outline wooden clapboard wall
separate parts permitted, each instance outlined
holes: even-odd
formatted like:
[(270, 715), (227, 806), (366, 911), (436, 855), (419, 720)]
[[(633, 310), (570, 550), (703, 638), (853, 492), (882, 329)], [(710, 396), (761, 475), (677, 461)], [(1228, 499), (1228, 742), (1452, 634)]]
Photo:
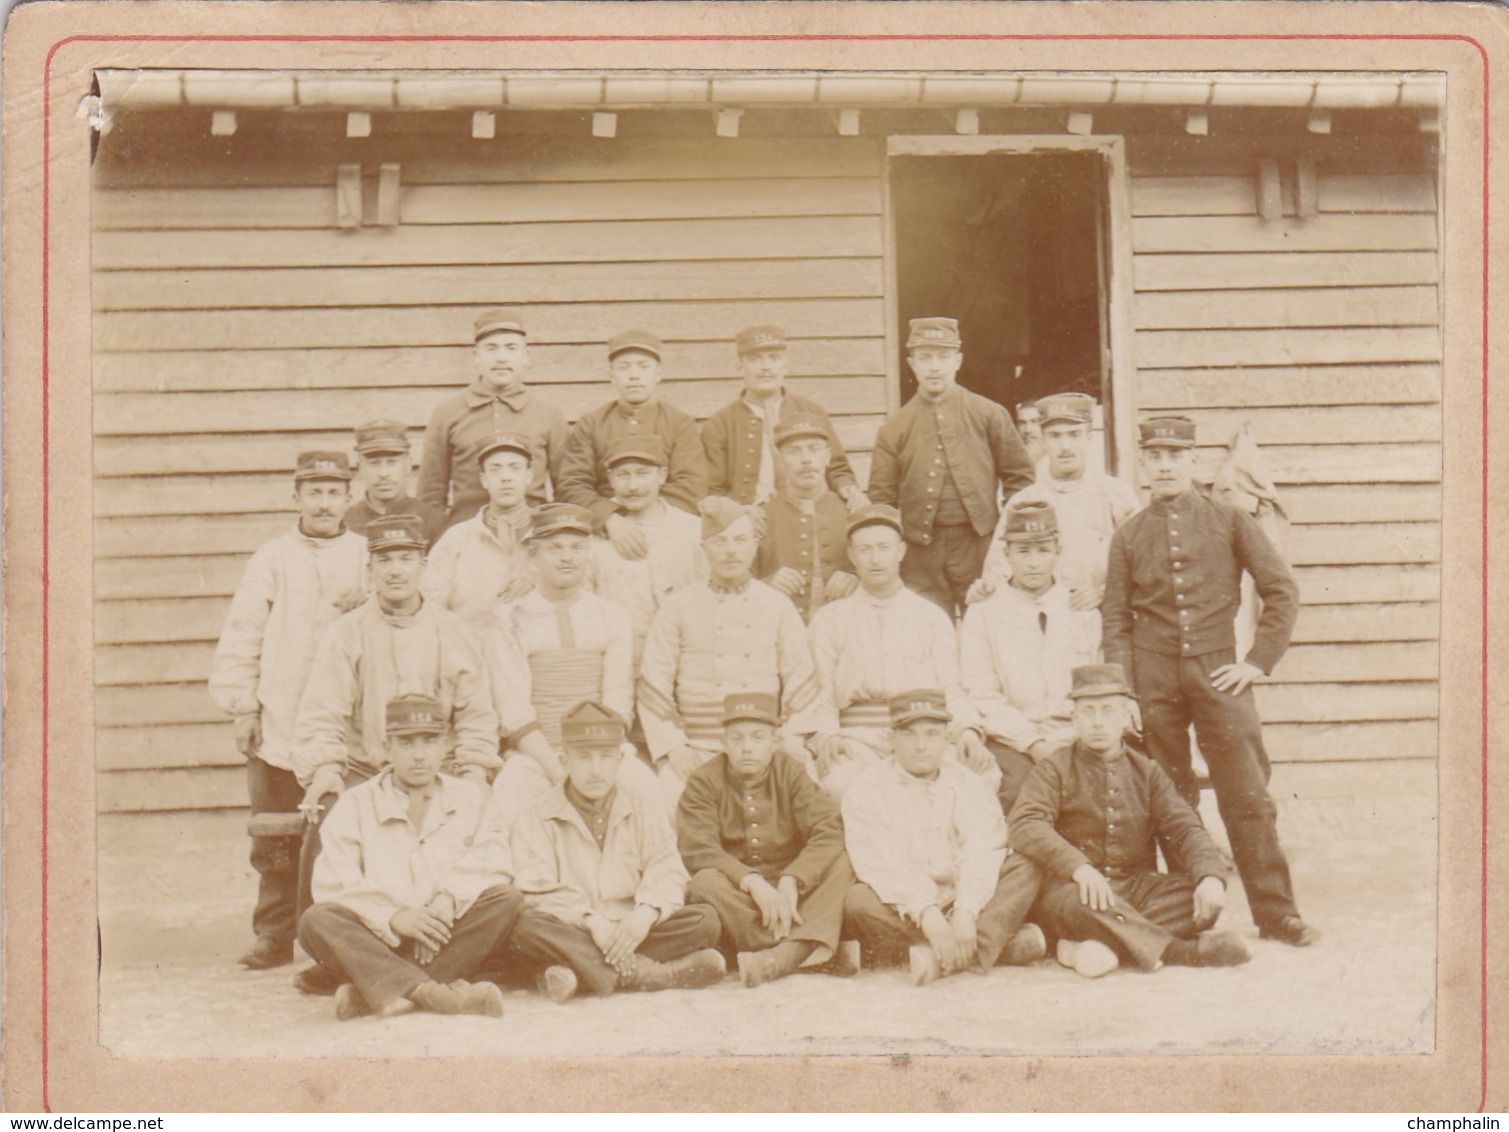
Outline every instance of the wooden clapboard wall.
[(739, 391), (732, 337), (743, 325), (775, 321), (791, 334), (792, 388), (825, 403), (864, 475), (868, 449), (884, 413), (881, 186), (876, 145), (867, 140), (594, 143), (576, 130), (579, 142), (510, 138), (390, 151), (368, 146), (364, 172), (375, 175), (380, 160), (402, 163), (401, 226), (335, 229), (335, 160), (298, 162), (253, 148), (243, 161), (120, 160), (99, 169), (95, 202), (97, 705), (101, 808), (105, 811), (243, 805), (245, 788), (229, 732), (203, 684), (229, 599), (251, 550), (290, 523), (291, 460), (301, 447), (350, 448), (349, 427), (376, 415), (400, 419), (420, 430), (438, 399), (471, 380), (470, 324), (478, 308), (501, 303), (525, 308), (532, 338), (530, 378), (572, 418), (609, 397), (602, 343), (616, 331), (642, 325), (667, 339), (665, 396), (703, 418)]
[(1441, 383), (1435, 178), (1424, 172), (1321, 175), (1318, 216), (1299, 220), (1287, 198), (1284, 219), (1259, 219), (1252, 176), (1134, 176), (1132, 184), (1135, 346), (1138, 408), (1184, 411), (1198, 419), (1204, 462), (1213, 467), (1240, 421), (1249, 421), (1294, 524), (1291, 545), (1303, 605), (1292, 649), (1258, 696), (1274, 761), (1435, 757), (1440, 561)]
[[(789, 137), (588, 139), (541, 114), (529, 136), (504, 133), (491, 142), (420, 130), (415, 136), (286, 145), (287, 125), (245, 116), (236, 139), (211, 141), (196, 116), (122, 115), (95, 168), (96, 699), (101, 809), (115, 811), (245, 805), (240, 759), (203, 683), (228, 601), (251, 549), (289, 524), (290, 461), (301, 447), (347, 447), (350, 426), (370, 416), (397, 416), (419, 430), (437, 399), (469, 380), (469, 324), (478, 307), (507, 302), (529, 310), (534, 380), (573, 417), (608, 396), (600, 343), (617, 330), (642, 324), (668, 340), (666, 395), (703, 417), (737, 393), (731, 333), (751, 321), (780, 321), (792, 335), (793, 386), (829, 406), (862, 474), (885, 406), (883, 165), (877, 138)], [(1439, 572), (1440, 386), (1434, 181), (1428, 165), (1323, 174), (1317, 218), (1258, 219), (1249, 145), (1211, 141), (1220, 158), (1131, 146), (1136, 405), (1193, 413), (1208, 445), (1222, 443), (1241, 419), (1250, 421), (1296, 523), (1292, 544), (1304, 605), (1295, 646), (1260, 695), (1275, 761), (1434, 756)], [(401, 225), (337, 230), (336, 165), (361, 162), (370, 216), (382, 161), (402, 164)]]

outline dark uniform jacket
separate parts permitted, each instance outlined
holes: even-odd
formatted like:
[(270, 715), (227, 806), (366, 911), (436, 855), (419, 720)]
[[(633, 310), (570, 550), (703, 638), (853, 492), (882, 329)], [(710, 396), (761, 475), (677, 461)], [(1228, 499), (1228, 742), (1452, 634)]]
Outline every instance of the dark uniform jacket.
[[(706, 458), (710, 494), (727, 496), (745, 504), (752, 503), (757, 490), (765, 425), (741, 396), (709, 417), (702, 427), (702, 441)], [(844, 449), (829, 421), (828, 442), (832, 451), (827, 477), (829, 488), (837, 493), (857, 482)], [(815, 415), (828, 422), (828, 413), (814, 401), (786, 391), (782, 396), (780, 420), (797, 413)], [(777, 483), (781, 473), (778, 465), (776, 471)]]
[(1243, 569), (1252, 575), (1263, 606), (1248, 662), (1269, 674), (1287, 649), (1298, 612), (1298, 592), (1290, 570), (1254, 518), (1241, 511), (1191, 490), (1171, 500), (1155, 500), (1117, 529), (1111, 541), (1102, 613), (1104, 658), (1133, 674), (1132, 647), (1171, 657), (1193, 658), (1235, 646), (1235, 620)]
[(1069, 879), (1077, 867), (1088, 863), (1112, 881), (1157, 870), (1156, 845), (1161, 845), (1170, 870), (1199, 878), (1214, 876), (1226, 881), (1226, 863), (1193, 810), (1182, 799), (1166, 773), (1151, 760), (1123, 746), (1121, 757), (1110, 762), (1075, 742), (1036, 764), (1024, 783), (1008, 819), (1010, 846), (1055, 879)]
[(546, 502), (546, 477), (556, 473), (568, 435), (568, 425), (560, 409), (528, 388), (505, 395), (497, 394), (485, 380), (478, 378), (466, 389), (443, 400), (435, 409), (425, 431), (417, 491), (420, 500), (448, 514), (448, 526), (474, 515), (490, 500), (481, 482), (477, 456), (484, 446), (503, 433), (519, 433), (529, 437), (535, 447), (528, 497), (531, 506)]
[(906, 540), (926, 545), (931, 542), (944, 478), (951, 473), (961, 502), (977, 535), (990, 536), (999, 517), (997, 484), (1008, 498), (1034, 481), (1034, 469), (1008, 412), (997, 403), (956, 385), (935, 405), (918, 394), (884, 422), (876, 438), (868, 492), (871, 501), (900, 508)]
[(765, 504), (766, 529), (758, 548), (753, 571), (760, 580), (767, 581), (784, 566), (794, 568), (804, 576), (804, 587), (792, 598), (805, 622), (824, 602), (823, 585), (836, 571), (854, 572), (848, 555), (846, 529), (848, 510), (841, 498), (829, 490), (815, 501), (813, 512), (809, 514), (796, 502), (783, 493)]
[(816, 888), (844, 850), (844, 836), (839, 807), (796, 760), (778, 750), (763, 777), (747, 784), (731, 766), (726, 753), (709, 760), (689, 776), (677, 810), (678, 846), (690, 874), (709, 868), (718, 869), (736, 886), (753, 871), (774, 885), (783, 874), (793, 877), (802, 895)]
[(346, 525), (352, 532), (365, 536), (369, 524), (378, 516), (408, 514), (417, 516), (421, 521), (426, 542), (432, 545), (446, 527), (446, 512), (432, 507), (417, 498), (402, 494), (383, 510), (376, 509), (368, 499), (359, 500), (348, 509), (345, 518)]
[(618, 507), (612, 502), (612, 489), (602, 461), (614, 442), (623, 436), (656, 435), (663, 441), (669, 462), (667, 479), (661, 490), (661, 497), (680, 509), (696, 515), (698, 502), (707, 495), (707, 477), (704, 453), (695, 420), (680, 409), (655, 399), (627, 409), (616, 399), (580, 417), (569, 435), (560, 464), (554, 472), (556, 499), (581, 506), (592, 512), (599, 531)]

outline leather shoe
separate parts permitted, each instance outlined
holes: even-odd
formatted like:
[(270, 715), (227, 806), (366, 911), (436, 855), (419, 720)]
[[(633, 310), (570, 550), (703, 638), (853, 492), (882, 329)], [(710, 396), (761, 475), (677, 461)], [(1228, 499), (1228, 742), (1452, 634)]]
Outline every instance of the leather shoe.
[(251, 970), (261, 970), (275, 968), (292, 962), (293, 956), (292, 940), (274, 938), (270, 936), (260, 936), (252, 948), (239, 958), (239, 964)]
[(1296, 947), (1306, 947), (1317, 943), (1321, 938), (1321, 933), (1316, 929), (1308, 925), (1298, 916), (1286, 916), (1271, 924), (1259, 928), (1260, 939), (1272, 939)]
[(293, 980), (294, 988), (302, 994), (316, 996), (329, 996), (335, 994), (339, 986), (342, 985), (340, 976), (321, 964), (315, 963), (297, 972)]

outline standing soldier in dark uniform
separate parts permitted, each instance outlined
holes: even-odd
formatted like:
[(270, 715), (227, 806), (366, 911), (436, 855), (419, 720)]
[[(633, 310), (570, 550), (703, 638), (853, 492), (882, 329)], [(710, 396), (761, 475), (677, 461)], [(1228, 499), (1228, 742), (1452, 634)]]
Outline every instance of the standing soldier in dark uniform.
[(557, 472), (568, 438), (568, 425), (560, 409), (525, 386), (524, 380), (529, 364), (528, 339), (520, 314), (502, 308), (485, 311), (474, 321), (474, 358), (478, 377), (466, 388), (438, 404), (426, 428), (417, 492), (421, 502), (447, 513), (447, 527), (473, 516), (490, 500), (482, 484), (478, 457), (483, 448), (503, 433), (529, 436), (534, 447), (532, 478), (527, 496), (533, 506), (546, 501), (546, 476)]
[(768, 325), (745, 328), (736, 337), (739, 367), (746, 386), (741, 396), (708, 418), (701, 432), (707, 463), (710, 494), (726, 496), (742, 504), (762, 504), (776, 495), (782, 473), (776, 451), (775, 428), (792, 413), (815, 414), (826, 423), (832, 458), (827, 474), (828, 486), (843, 499), (850, 512), (869, 502), (857, 483), (842, 446), (825, 411), (818, 403), (785, 390), (788, 367), (786, 334), (782, 328)]
[(636, 562), (645, 558), (651, 550), (646, 534), (614, 497), (607, 460), (616, 442), (625, 437), (657, 437), (664, 443), (666, 478), (658, 494), (668, 503), (692, 515), (707, 492), (706, 465), (697, 424), (690, 415), (656, 397), (661, 374), (663, 344), (657, 336), (641, 330), (629, 330), (615, 336), (607, 344), (609, 372), (617, 398), (579, 417), (569, 436), (555, 486), (557, 500), (586, 508), (593, 516), (594, 532), (609, 539), (622, 557)]
[[(1195, 423), (1187, 417), (1162, 416), (1140, 423), (1141, 463), (1153, 495), (1150, 504), (1116, 530), (1111, 542), (1102, 618), (1104, 659), (1128, 671), (1140, 705), (1148, 749), (1192, 808), (1198, 807), (1199, 788), (1192, 771), (1189, 726), (1193, 722), (1253, 915), (1262, 936), (1300, 947), (1317, 942), (1320, 934), (1299, 917), (1286, 860), (1276, 831), (1276, 808), (1267, 790), (1270, 770), (1250, 683), (1271, 671), (1288, 646), (1297, 614), (1298, 592), (1288, 567), (1251, 516), (1210, 500), (1193, 489)], [(1243, 570), (1252, 576), (1263, 605), (1254, 645), (1243, 660), (1236, 659), (1234, 622)]]
[(405, 514), (419, 516), (428, 542), (433, 543), (445, 526), (445, 513), (408, 494), (407, 480), (411, 470), (411, 451), (405, 426), (393, 420), (375, 420), (359, 426), (355, 431), (355, 447), (357, 458), (357, 474), (365, 488), (364, 498), (354, 503), (346, 514), (346, 527), (356, 534), (365, 536), (368, 524), (377, 517)]
[(884, 422), (876, 438), (870, 481), (871, 500), (900, 508), (908, 550), (902, 562), (902, 577), (906, 585), (957, 618), (965, 607), (967, 591), (981, 573), (998, 516), (997, 484), (1008, 498), (1033, 482), (1034, 471), (1008, 412), (1002, 406), (955, 384), (963, 358), (957, 320), (945, 318), (912, 319), (907, 343), (908, 363), (919, 381), (917, 395)]

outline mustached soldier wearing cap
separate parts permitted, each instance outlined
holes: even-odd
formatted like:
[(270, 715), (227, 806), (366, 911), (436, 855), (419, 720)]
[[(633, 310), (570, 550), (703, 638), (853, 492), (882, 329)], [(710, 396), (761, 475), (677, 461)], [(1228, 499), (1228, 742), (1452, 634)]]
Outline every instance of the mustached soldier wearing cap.
[(520, 434), (503, 434), (484, 445), (478, 455), (481, 481), (490, 501), (473, 516), (447, 529), (431, 549), (423, 578), (424, 598), (458, 614), (480, 632), (494, 623), (498, 603), (517, 600), (535, 584), (525, 544), (532, 519), (526, 495), (531, 478), (532, 440)]
[(420, 518), (426, 537), (433, 543), (445, 526), (445, 513), (408, 494), (407, 481), (412, 468), (411, 451), (406, 428), (402, 423), (390, 420), (373, 420), (355, 428), (355, 449), (357, 461), (357, 477), (364, 486), (364, 498), (353, 503), (346, 515), (347, 527), (363, 537), (372, 519), (385, 515), (412, 514)]
[(1040, 877), (1035, 865), (1007, 851), (1007, 825), (993, 790), (974, 773), (945, 758), (949, 712), (941, 689), (912, 689), (890, 699), (894, 757), (868, 767), (845, 793), (842, 806), (846, 845), (857, 880), (845, 899), (845, 934), (860, 939), (865, 965), (908, 965), (917, 985), (969, 968), (985, 974), (998, 963), (1026, 964), (1046, 955), (1045, 935), (1035, 925), (1022, 926), (1038, 893)]
[(665, 444), (656, 436), (623, 436), (610, 445), (604, 460), (619, 516), (637, 527), (647, 550), (643, 558), (626, 557), (606, 535), (592, 539), (593, 577), (589, 584), (599, 594), (629, 613), (633, 638), (633, 669), (636, 679), (650, 625), (663, 599), (678, 588), (707, 577), (706, 561), (701, 550), (701, 518), (664, 502), (659, 496), (668, 474)]
[(342, 790), (348, 781), (369, 778), (381, 769), (387, 757), (385, 706), (391, 700), (408, 693), (433, 697), (442, 704), (454, 743), (449, 762), (480, 778), (502, 765), (498, 753), (499, 727), (475, 638), (458, 616), (423, 600), (424, 534), (417, 516), (388, 516), (373, 521), (368, 530), (368, 567), (375, 591), (365, 603), (338, 619), (324, 634), (298, 712), (291, 762), (311, 806)]
[(901, 573), (910, 588), (934, 601), (955, 618), (962, 615), (967, 593), (980, 574), (999, 513), (996, 501), (998, 488), (1007, 499), (1032, 482), (1033, 470), (1009, 413), (1002, 406), (955, 384), (964, 357), (956, 320), (946, 318), (912, 319), (907, 343), (908, 363), (917, 378), (918, 391), (906, 405), (888, 417), (877, 435), (870, 478), (871, 499), (900, 508), (908, 550)]
[(446, 748), (447, 715), (438, 699), (410, 694), (390, 701), (385, 709), (388, 767), (374, 778), (351, 788), (337, 801), (323, 825), (323, 847), (313, 874), (314, 905), (300, 919), (299, 938), (306, 951), (341, 984), (336, 993), (336, 1016), (342, 1021), (368, 1014), (389, 1017), (413, 1011), (502, 1016), (504, 1001), (496, 984), (463, 981), (500, 962), (525, 899), (512, 883), (512, 860), (506, 833), (481, 786), (439, 772)]
[(581, 988), (596, 996), (620, 990), (648, 991), (706, 986), (721, 980), (727, 970), (722, 956), (712, 949), (720, 936), (717, 914), (705, 905), (685, 906), (687, 875), (665, 814), (650, 796), (623, 789), (619, 781), (627, 730), (623, 716), (602, 703), (585, 702), (572, 708), (561, 720), (565, 779), (537, 800), (514, 823), (512, 841), (519, 884), (527, 894), (528, 908), (521, 916), (513, 939), (520, 955), (539, 975), (540, 991), (557, 1003), (566, 1002)]
[(1117, 476), (1092, 470), (1089, 465), (1094, 399), (1084, 394), (1071, 392), (1045, 397), (1036, 403), (1045, 453), (1035, 483), (1010, 497), (997, 527), (981, 579), (970, 598), (987, 596), (1007, 580), (1010, 570), (1004, 554), (1006, 513), (1017, 503), (1044, 503), (1053, 506), (1059, 527), (1060, 547), (1057, 575), (1070, 591), (1071, 607), (1077, 610), (1098, 609), (1103, 595), (1110, 540), (1117, 527), (1142, 508), (1133, 488)]
[(656, 396), (661, 377), (663, 345), (659, 338), (644, 330), (629, 330), (615, 336), (607, 343), (608, 365), (616, 399), (580, 417), (571, 431), (556, 479), (557, 499), (587, 508), (593, 516), (594, 532), (610, 539), (623, 558), (641, 560), (650, 552), (642, 530), (632, 522), (616, 500), (607, 459), (616, 442), (627, 437), (654, 438), (663, 446), (666, 475), (659, 494), (667, 503), (693, 516), (698, 502), (707, 494), (707, 468), (695, 419)]
[[(1130, 722), (1131, 692), (1119, 663), (1075, 667), (1070, 691), (1076, 736), (1074, 742), (1034, 765), (1009, 816), (1011, 848), (1033, 861), (1043, 873), (1041, 891), (1033, 915), (1058, 941), (1059, 962), (1090, 978), (1108, 973), (1126, 959), (1145, 971), (1166, 964), (1226, 967), (1247, 961), (1249, 951), (1238, 934), (1211, 931), (1225, 905), (1226, 863), (1198, 818), (1155, 762), (1126, 748), (1123, 737)], [(1159, 846), (1181, 872), (1159, 873), (1157, 859)]]
[(779, 696), (784, 718), (782, 744), (800, 761), (807, 759), (803, 739), (813, 730), (809, 715), (818, 695), (818, 685), (800, 616), (787, 598), (750, 575), (764, 518), (760, 509), (711, 496), (701, 504), (703, 549), (708, 565), (708, 578), (667, 595), (656, 615), (646, 643), (636, 690), (638, 707), (652, 759), (672, 807), (679, 798), (686, 776), (722, 749), (721, 715), (725, 696), (735, 692), (763, 692)]
[[(499, 607), (494, 627), (483, 634), (486, 664), (511, 751), (493, 787), (505, 815), (511, 817), (562, 779), (563, 718), (570, 708), (586, 700), (602, 703), (624, 718), (633, 711), (632, 643), (628, 615), (610, 601), (583, 588), (590, 568), (591, 513), (572, 504), (556, 503), (535, 510), (527, 545), (537, 587), (522, 598)], [(658, 785), (649, 769), (636, 758), (621, 768), (629, 787), (658, 796)]]
[(754, 568), (754, 575), (792, 599), (805, 623), (825, 603), (849, 596), (858, 585), (846, 549), (846, 525), (849, 512), (842, 499), (827, 487), (826, 472), (831, 460), (827, 421), (815, 415), (792, 413), (779, 423), (775, 432), (776, 453), (784, 474), (776, 496), (764, 504), (765, 526)]
[[(723, 752), (690, 774), (678, 806), (676, 820), (680, 853), (691, 875), (688, 901), (710, 905), (717, 911), (727, 943), (736, 950), (741, 981), (749, 988), (780, 978), (802, 967), (815, 968), (831, 962), (837, 950), (845, 895), (854, 878), (844, 852), (843, 827), (837, 806), (809, 776), (804, 765), (777, 749), (780, 721), (777, 697), (763, 693), (737, 693), (726, 697), (723, 709)], [(852, 957), (837, 973), (853, 973)]]
[[(1298, 613), (1298, 593), (1291, 572), (1252, 515), (1211, 500), (1193, 488), (1195, 424), (1189, 417), (1151, 417), (1140, 422), (1142, 471), (1151, 488), (1151, 503), (1121, 526), (1112, 538), (1102, 613), (1104, 659), (1124, 666), (1141, 706), (1148, 749), (1193, 810), (1198, 808), (1199, 788), (1192, 770), (1189, 726), (1193, 723), (1252, 912), (1261, 934), (1299, 947), (1313, 943), (1320, 935), (1299, 917), (1286, 857), (1278, 841), (1275, 805), (1268, 792), (1269, 767), (1251, 683), (1271, 671), (1287, 649)], [(1254, 643), (1243, 660), (1235, 656), (1235, 620), (1243, 571), (1251, 576), (1263, 605)]]
[(738, 399), (714, 413), (702, 426), (702, 440), (707, 461), (710, 494), (727, 497), (743, 504), (762, 504), (777, 494), (782, 472), (776, 453), (775, 430), (778, 424), (794, 413), (816, 416), (825, 421), (832, 458), (827, 471), (827, 482), (851, 510), (869, 502), (858, 486), (843, 447), (831, 425), (826, 410), (812, 400), (786, 390), (788, 360), (786, 332), (778, 326), (762, 325), (741, 330), (735, 340), (739, 370), (745, 387)]
[[(252, 814), (297, 812), (303, 792), (293, 771), (291, 756), (297, 712), (321, 633), (345, 611), (363, 603), (366, 542), (342, 523), (348, 509), (350, 472), (344, 453), (307, 451), (298, 456), (292, 497), (300, 515), (295, 527), (261, 545), (250, 559), (231, 603), (212, 664), (207, 690), (220, 708), (232, 716), (236, 748), (246, 759)], [(262, 969), (290, 962), (296, 921), (299, 838), (254, 836), (250, 859), (259, 876), (259, 896), (252, 920), (257, 944), (240, 959), (247, 968)]]
[(812, 742), (820, 781), (833, 797), (840, 798), (850, 782), (868, 766), (891, 755), (890, 697), (909, 688), (932, 687), (943, 689), (950, 714), (951, 758), (956, 755), (993, 785), (1000, 774), (985, 745), (980, 721), (960, 682), (955, 626), (937, 605), (905, 588), (899, 575), (905, 550), (900, 513), (888, 506), (874, 503), (848, 517), (847, 543), (860, 588), (855, 594), (824, 606), (813, 618), (808, 633), (821, 690), (814, 716), (817, 732)]
[(481, 483), (478, 455), (496, 436), (512, 433), (529, 437), (534, 447), (528, 498), (532, 504), (546, 501), (546, 476), (557, 476), (567, 440), (568, 425), (560, 409), (524, 385), (529, 363), (528, 341), (521, 314), (505, 309), (486, 310), (474, 320), (474, 361), (477, 377), (466, 389), (443, 400), (434, 411), (426, 428), (417, 492), (423, 503), (446, 513), (448, 527), (474, 515), (489, 499)]
[(991, 597), (968, 607), (961, 631), (961, 672), (964, 685), (983, 722), (989, 747), (1002, 772), (1000, 798), (1008, 812), (1033, 765), (1072, 740), (1074, 733), (1068, 696), (1073, 668), (1100, 660), (1101, 619), (1097, 609), (1075, 610), (1067, 586), (1056, 579), (1060, 531), (1055, 509), (1045, 502), (1010, 503), (1004, 516), (1004, 544), (1012, 576)]

